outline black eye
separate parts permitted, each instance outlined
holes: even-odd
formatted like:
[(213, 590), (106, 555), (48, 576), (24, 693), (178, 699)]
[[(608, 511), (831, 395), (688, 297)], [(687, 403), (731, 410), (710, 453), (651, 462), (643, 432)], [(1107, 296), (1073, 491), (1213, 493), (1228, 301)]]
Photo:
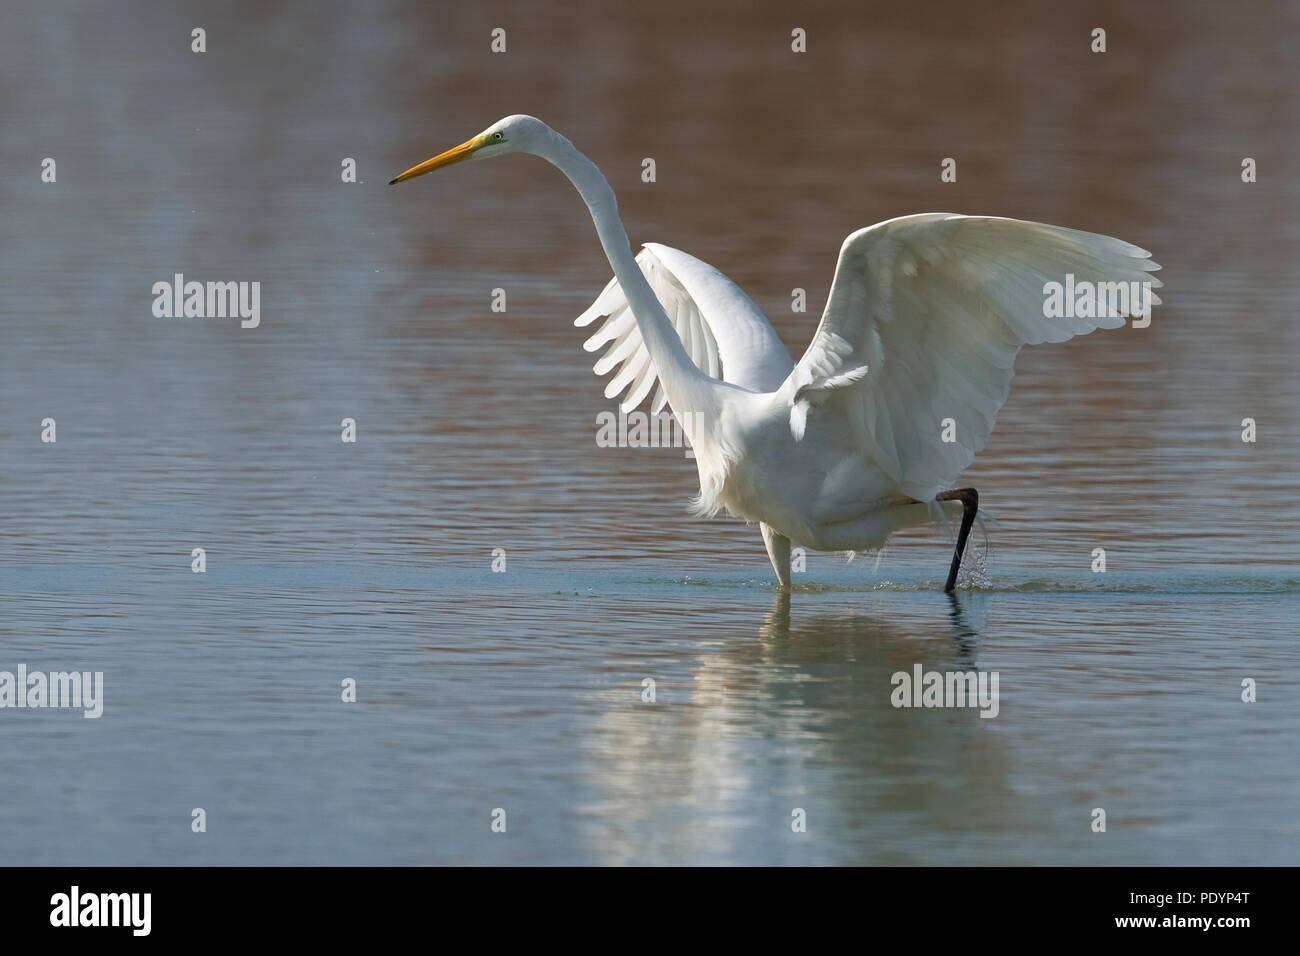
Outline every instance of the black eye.
[(493, 134), (493, 140), (498, 141), (503, 140), (503, 133), (499, 131)]

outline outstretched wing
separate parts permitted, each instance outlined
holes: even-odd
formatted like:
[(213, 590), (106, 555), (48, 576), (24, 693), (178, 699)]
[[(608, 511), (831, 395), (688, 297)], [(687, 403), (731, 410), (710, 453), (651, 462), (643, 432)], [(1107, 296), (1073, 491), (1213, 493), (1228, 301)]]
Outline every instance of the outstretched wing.
[[(924, 501), (952, 483), (987, 443), (997, 414), (1009, 393), (1015, 358), (1022, 345), (1062, 341), (1098, 328), (1121, 327), (1127, 315), (1142, 314), (1142, 287), (1147, 291), (1146, 309), (1160, 300), (1151, 290), (1163, 284), (1150, 273), (1160, 268), (1144, 249), (1110, 237), (1020, 220), (932, 213), (889, 220), (851, 234), (843, 243), (825, 312), (812, 343), (783, 387), (791, 402), (791, 427), (800, 437), (806, 417), (828, 414), (846, 415), (866, 455), (913, 497)], [(1048, 301), (1047, 282), (1080, 289), (1085, 281), (1104, 291), (1138, 290), (1138, 301), (1094, 317), (1076, 317), (1070, 303)], [(954, 419), (956, 441), (944, 442), (943, 420)]]
[[(685, 253), (660, 244), (646, 244), (636, 259), (695, 364), (709, 376), (755, 391), (776, 391), (793, 368), (793, 360), (759, 307), (720, 271)], [(604, 321), (583, 345), (588, 352), (606, 349), (593, 368), (598, 376), (617, 370), (604, 389), (607, 399), (622, 394), (621, 409), (626, 412), (638, 407), (657, 386), (651, 410), (658, 414), (668, 401), (617, 278), (611, 280), (591, 307), (574, 321), (581, 328), (603, 317)]]

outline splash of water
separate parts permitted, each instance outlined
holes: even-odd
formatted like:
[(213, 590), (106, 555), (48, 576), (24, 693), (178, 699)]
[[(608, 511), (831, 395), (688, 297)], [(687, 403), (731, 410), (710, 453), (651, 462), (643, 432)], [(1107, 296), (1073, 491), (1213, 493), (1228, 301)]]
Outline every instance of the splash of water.
[(992, 585), (992, 580), (988, 572), (989, 558), (992, 552), (991, 544), (986, 532), (982, 544), (972, 536), (968, 541), (958, 578), (959, 587), (978, 589), (989, 589)]

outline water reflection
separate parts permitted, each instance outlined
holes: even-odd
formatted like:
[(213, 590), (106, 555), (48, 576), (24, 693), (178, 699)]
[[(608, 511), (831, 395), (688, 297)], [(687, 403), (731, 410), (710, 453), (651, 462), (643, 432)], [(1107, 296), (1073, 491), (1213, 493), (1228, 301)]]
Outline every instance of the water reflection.
[[(601, 795), (587, 810), (597, 818), (588, 829), (593, 851), (601, 857), (626, 862), (664, 862), (704, 856), (711, 862), (751, 862), (774, 853), (792, 861), (827, 853), (845, 863), (920, 860), (935, 849), (915, 834), (986, 824), (988, 809), (1018, 803), (1006, 778), (1010, 762), (989, 720), (980, 718), (978, 709), (911, 709), (892, 706), (893, 674), (913, 670), (968, 671), (978, 667), (980, 596), (935, 597), (949, 606), (933, 630), (900, 627), (876, 615), (799, 610), (798, 595), (778, 594), (751, 641), (701, 642), (686, 683), (659, 688), (657, 702), (633, 708), (615, 697), (592, 730), (590, 783)], [(790, 831), (791, 813), (797, 807), (806, 810), (811, 825), (804, 835)], [(911, 841), (897, 839), (904, 820)]]
[[(476, 26), (434, 2), (316, 3), (308, 23), (297, 7), (238, 0), (204, 11), (211, 51), (191, 55), (185, 11), (11, 0), (0, 13), (0, 152), (20, 174), (3, 176), (0, 379), (0, 633), (13, 665), (104, 668), (113, 679), (102, 721), (0, 721), (0, 766), (46, 756), (42, 775), (11, 775), (0, 815), (11, 852), (39, 863), (273, 863), (719, 861), (1296, 862), (1300, 688), (1293, 663), (1300, 483), (1297, 436), (1300, 179), (1278, 171), (1300, 148), (1293, 47), (1300, 6), (1193, 3), (1096, 6), (1123, 48), (1097, 57), (1068, 5), (822, 5), (804, 57), (789, 52), (790, 4), (724, 4), (704, 17), (693, 0), (592, 8), (504, 2), (511, 53), (491, 57)], [(470, 165), (404, 193), (382, 185), (397, 170), (517, 110), (541, 115), (609, 174), (633, 242), (666, 241), (718, 266), (755, 298), (796, 356), (809, 341), (843, 236), (880, 219), (930, 209), (1017, 216), (1120, 235), (1155, 251), (1170, 293), (1150, 326), (1025, 351), (992, 440), (968, 475), (994, 525), (996, 594), (933, 594), (947, 565), (943, 533), (927, 528), (897, 538), (880, 570), (811, 554), (808, 590), (768, 601), (770, 569), (754, 527), (687, 516), (696, 473), (678, 452), (596, 448), (593, 417), (607, 406), (572, 322), (610, 277), (584, 209), (553, 169), (525, 158)], [(176, 274), (263, 282), (262, 326), (154, 319), (150, 286)], [(890, 675), (913, 666), (1003, 673), (1001, 714), (891, 708)], [(174, 813), (201, 800), (222, 802), (225, 820), (198, 849)], [(1120, 840), (1096, 841), (1086, 814), (1102, 798), (1126, 821)], [(482, 806), (521, 806), (504, 843), (482, 827)], [(340, 711), (338, 679), (358, 673), (365, 703)], [(1254, 710), (1236, 698), (1243, 673), (1268, 675)], [(46, 415), (59, 421), (56, 446), (34, 440)], [(41, 183), (36, 162), (57, 156), (58, 184)], [(937, 162), (955, 154), (960, 180), (940, 183)], [(1238, 179), (1245, 155), (1260, 158), (1258, 184)], [(1238, 439), (1244, 415), (1261, 423), (1256, 445)], [(342, 417), (358, 421), (359, 443), (338, 442)], [(1105, 576), (1087, 570), (1095, 546), (1111, 555)], [(790, 833), (791, 808), (809, 810), (808, 833)], [(339, 182), (342, 157), (357, 159), (360, 182)], [(194, 546), (210, 554), (205, 576), (188, 571)], [(495, 287), (509, 289), (508, 313), (488, 310)], [(509, 552), (509, 573), (488, 570), (493, 548)], [(654, 706), (627, 689), (657, 678)], [(645, 156), (657, 158), (658, 182), (639, 180)], [(808, 290), (808, 312), (791, 311), (794, 287)]]

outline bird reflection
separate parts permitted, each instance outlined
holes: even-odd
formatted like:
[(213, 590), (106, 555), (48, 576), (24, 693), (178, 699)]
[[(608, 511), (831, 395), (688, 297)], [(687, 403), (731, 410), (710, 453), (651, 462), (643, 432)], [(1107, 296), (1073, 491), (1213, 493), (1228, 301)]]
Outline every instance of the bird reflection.
[[(960, 652), (958, 661), (963, 669), (973, 669), (977, 666), (975, 655), (982, 638), (982, 629), (986, 614), (987, 595), (951, 592), (944, 595), (947, 600), (951, 637)], [(791, 593), (786, 591), (777, 592), (774, 604), (759, 629), (760, 640), (764, 642), (785, 642), (791, 640)]]
[(946, 595), (950, 603), (949, 617), (952, 628), (952, 637), (960, 651), (961, 669), (975, 669), (977, 665), (975, 655), (982, 637), (982, 625), (975, 622), (983, 620), (988, 595), (961, 595), (951, 592)]
[(788, 641), (790, 636), (791, 593), (781, 589), (777, 594), (774, 606), (769, 612), (759, 630), (760, 639), (765, 642)]
[[(927, 671), (973, 670), (982, 643), (985, 595), (953, 595), (885, 616), (842, 610), (810, 613), (806, 602), (792, 615), (790, 594), (778, 592), (757, 631), (695, 641), (671, 666), (656, 658), (657, 700), (649, 705), (626, 693), (611, 694), (608, 708), (587, 743), (593, 758), (593, 785), (602, 795), (591, 836), (602, 859), (627, 862), (761, 862), (833, 859), (838, 862), (946, 862), (933, 843), (958, 828), (990, 828), (1017, 804), (1001, 742), (975, 708), (897, 708), (891, 703), (892, 675), (920, 664)], [(791, 842), (790, 814), (798, 806), (822, 827)], [(813, 856), (797, 855), (816, 845)]]

